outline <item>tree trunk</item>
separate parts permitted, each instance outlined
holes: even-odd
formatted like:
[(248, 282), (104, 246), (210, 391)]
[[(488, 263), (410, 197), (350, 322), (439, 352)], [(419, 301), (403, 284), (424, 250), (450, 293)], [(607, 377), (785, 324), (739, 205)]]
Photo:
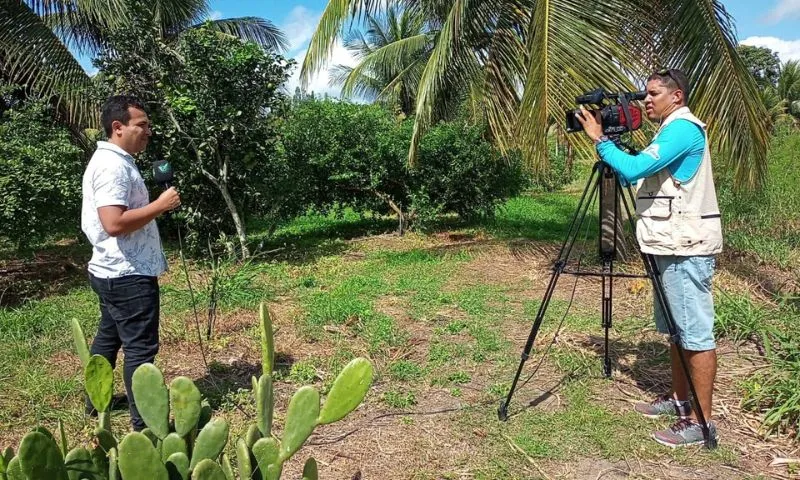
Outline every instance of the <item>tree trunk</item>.
[(400, 207), (387, 195), (377, 191), (373, 190), (373, 193), (378, 197), (387, 203), (392, 210), (397, 214), (398, 218), (398, 227), (397, 232), (399, 236), (403, 236), (407, 228), (408, 224), (408, 220), (406, 216)]
[(244, 224), (233, 200), (227, 188), (227, 184), (210, 173), (206, 169), (201, 169), (202, 173), (216, 186), (221, 193), (234, 223), (242, 250), (242, 258), (247, 260), (250, 256), (250, 252), (246, 242), (246, 232)]
[(242, 258), (247, 260), (250, 256), (250, 254), (246, 239), (246, 233), (245, 226), (229, 192), (225, 183), (219, 183), (218, 187), (224, 199), (235, 225), (242, 250)]

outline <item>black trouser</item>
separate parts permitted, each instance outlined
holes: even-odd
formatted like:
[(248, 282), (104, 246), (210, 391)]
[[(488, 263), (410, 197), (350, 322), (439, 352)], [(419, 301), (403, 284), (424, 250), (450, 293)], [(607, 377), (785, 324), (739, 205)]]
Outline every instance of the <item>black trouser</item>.
[(157, 277), (136, 275), (105, 279), (95, 277), (90, 274), (90, 283), (100, 300), (101, 319), (98, 330), (91, 347), (91, 353), (103, 356), (115, 368), (117, 355), (121, 346), (124, 354), (124, 364), (123, 375), (131, 416), (131, 425), (136, 432), (142, 430), (145, 425), (136, 407), (131, 388), (132, 375), (137, 367), (144, 363), (152, 363), (159, 349), (159, 289)]

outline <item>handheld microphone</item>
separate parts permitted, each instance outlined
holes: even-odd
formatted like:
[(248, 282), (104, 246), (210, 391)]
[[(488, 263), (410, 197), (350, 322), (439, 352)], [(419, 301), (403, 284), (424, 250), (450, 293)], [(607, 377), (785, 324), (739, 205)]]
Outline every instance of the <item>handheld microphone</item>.
[(171, 164), (165, 160), (155, 160), (152, 164), (154, 180), (166, 190), (170, 188), (174, 178), (174, 171)]
[[(171, 187), (174, 180), (174, 171), (171, 164), (165, 160), (157, 160), (152, 163), (153, 174), (155, 182), (165, 190), (169, 189)], [(171, 211), (166, 212), (166, 217), (170, 218), (173, 211), (178, 209), (179, 207)]]

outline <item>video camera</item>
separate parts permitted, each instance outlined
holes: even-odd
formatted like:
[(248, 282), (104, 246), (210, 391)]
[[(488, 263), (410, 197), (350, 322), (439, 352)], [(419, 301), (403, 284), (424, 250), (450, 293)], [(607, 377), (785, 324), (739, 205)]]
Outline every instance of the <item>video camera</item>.
[[(588, 114), (595, 115), (596, 111), (600, 112), (603, 133), (607, 135), (620, 135), (640, 128), (642, 123), (642, 112), (640, 107), (628, 104), (632, 101), (644, 100), (647, 92), (628, 92), (610, 93), (601, 88), (576, 97), (576, 104), (581, 104), (602, 106), (597, 109), (589, 109)], [(566, 111), (566, 131), (570, 133), (582, 131), (583, 127), (574, 115), (582, 113), (580, 109)], [(604, 104), (606, 100), (614, 102), (611, 104)]]

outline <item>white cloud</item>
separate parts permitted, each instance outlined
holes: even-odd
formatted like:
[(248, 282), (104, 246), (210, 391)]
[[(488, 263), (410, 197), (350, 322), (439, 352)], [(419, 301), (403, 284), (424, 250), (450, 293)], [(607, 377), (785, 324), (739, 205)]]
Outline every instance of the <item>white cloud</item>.
[(296, 54), (299, 49), (304, 48), (306, 44), (311, 38), (318, 24), (321, 14), (310, 10), (303, 6), (295, 6), (289, 14), (280, 29), (285, 33), (289, 44), (288, 54)]
[[(329, 74), (331, 67), (338, 65), (355, 66), (357, 61), (339, 40), (334, 47), (333, 51), (328, 63), (329, 68), (322, 71), (310, 79), (306, 91), (321, 95), (327, 93), (331, 96), (340, 97), (340, 86), (329, 86)], [(303, 50), (294, 55), (297, 62), (294, 72), (287, 82), (286, 87), (289, 93), (293, 93), (296, 87), (300, 85), (299, 79), (301, 66), (307, 50)]]
[(764, 47), (769, 49), (777, 53), (782, 62), (790, 60), (800, 60), (800, 39), (796, 40), (786, 40), (775, 37), (770, 37), (752, 36), (740, 41), (741, 44), (753, 46)]
[(210, 12), (209, 16), (209, 20), (218, 20), (224, 17), (221, 11), (217, 10), (214, 11)]
[[(312, 11), (303, 6), (296, 6), (290, 12), (280, 27), (285, 34), (289, 45), (286, 56), (288, 58), (294, 58), (297, 63), (292, 75), (286, 84), (286, 88), (290, 94), (294, 93), (295, 88), (300, 85), (299, 77), (302, 64), (308, 48), (308, 44), (316, 29), (322, 13)], [(340, 65), (354, 66), (358, 63), (338, 39), (328, 60), (328, 67), (309, 80), (306, 91), (321, 95), (327, 94), (334, 97), (340, 97), (340, 86), (329, 86), (329, 72), (333, 66)]]
[(764, 16), (763, 20), (768, 23), (775, 23), (795, 17), (800, 17), (800, 0), (779, 0), (778, 4), (774, 7)]

